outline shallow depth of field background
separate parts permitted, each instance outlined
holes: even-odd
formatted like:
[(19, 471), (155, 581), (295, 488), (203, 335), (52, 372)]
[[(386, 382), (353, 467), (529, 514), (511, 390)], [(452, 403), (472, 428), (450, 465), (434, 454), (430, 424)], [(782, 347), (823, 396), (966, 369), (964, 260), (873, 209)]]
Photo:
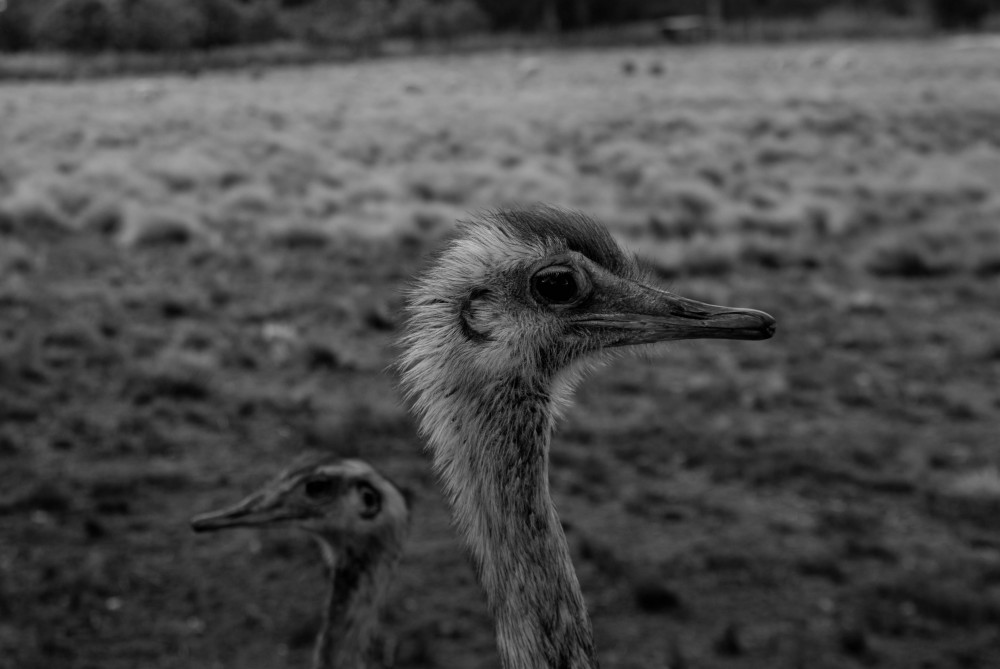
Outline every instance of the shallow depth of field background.
[(552, 486), (591, 612), (603, 665), (610, 668), (997, 667), (1000, 655), (1000, 51), (937, 39), (923, 42), (582, 50), (427, 57), (224, 74), (0, 85), (0, 667), (305, 668), (319, 619), (324, 576), (313, 544), (291, 529), (196, 536), (187, 527), (192, 514), (236, 500), (307, 450), (358, 453), (412, 488), (418, 496), (411, 542), (391, 597), (385, 652), (397, 667), (497, 667), (492, 625), (389, 369), (406, 281), (460, 219), (481, 208), (540, 201), (585, 211), (605, 222), (674, 291), (706, 301), (763, 309), (778, 317), (778, 335), (767, 342), (683, 342), (646, 359), (624, 358), (584, 382), (552, 445)]

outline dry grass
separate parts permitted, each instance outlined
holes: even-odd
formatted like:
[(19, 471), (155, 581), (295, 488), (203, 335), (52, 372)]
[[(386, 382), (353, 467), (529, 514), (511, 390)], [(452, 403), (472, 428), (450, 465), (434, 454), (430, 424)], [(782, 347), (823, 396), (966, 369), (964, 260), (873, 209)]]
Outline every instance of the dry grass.
[(1000, 180), (1000, 71), (992, 52), (931, 43), (582, 51), (534, 54), (535, 76), (523, 77), (523, 55), (465, 55), (261, 72), (0, 86), (0, 655), (18, 667), (303, 667), (319, 607), (313, 546), (292, 534), (195, 538), (185, 526), (189, 515), (238, 497), (308, 448), (363, 454), (417, 492), (416, 524), (387, 627), (399, 667), (496, 667), (489, 618), (387, 369), (405, 281), (460, 218), (479, 208), (539, 200), (596, 214), (677, 291), (715, 303), (756, 306), (778, 316), (779, 336), (767, 344), (697, 342), (674, 345), (661, 357), (620, 361), (583, 386), (553, 449), (553, 487), (592, 611), (604, 666), (723, 667), (996, 666), (997, 479), (997, 294), (1000, 263), (995, 186)]

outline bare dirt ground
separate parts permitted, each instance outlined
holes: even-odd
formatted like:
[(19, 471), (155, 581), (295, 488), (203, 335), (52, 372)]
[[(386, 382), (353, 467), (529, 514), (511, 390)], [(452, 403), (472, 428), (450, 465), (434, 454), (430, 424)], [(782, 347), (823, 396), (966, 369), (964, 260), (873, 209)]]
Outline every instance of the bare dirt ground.
[(322, 595), (322, 571), (313, 545), (294, 531), (195, 536), (186, 525), (191, 514), (237, 499), (308, 449), (360, 453), (417, 492), (416, 522), (387, 620), (387, 654), (397, 667), (497, 667), (491, 624), (388, 368), (400, 316), (401, 288), (456, 220), (481, 207), (538, 200), (587, 211), (604, 221), (676, 291), (707, 301), (765, 309), (780, 321), (771, 342), (681, 342), (653, 358), (621, 360), (585, 382), (552, 447), (552, 483), (593, 617), (603, 666), (689, 668), (1000, 667), (1000, 64), (995, 51), (925, 43), (574, 52), (441, 58), (223, 75), (0, 87), (0, 667), (27, 668), (307, 667)]

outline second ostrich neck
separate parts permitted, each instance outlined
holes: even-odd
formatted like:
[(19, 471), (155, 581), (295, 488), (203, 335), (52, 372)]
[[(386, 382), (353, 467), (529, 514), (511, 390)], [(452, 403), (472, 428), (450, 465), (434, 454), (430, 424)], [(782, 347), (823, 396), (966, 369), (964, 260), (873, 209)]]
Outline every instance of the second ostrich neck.
[(367, 669), (370, 664), (370, 647), (378, 624), (379, 610), (385, 587), (398, 557), (393, 555), (360, 555), (332, 548), (323, 537), (317, 537), (327, 566), (330, 585), (322, 629), (314, 653), (314, 669)]
[(547, 387), (513, 377), (489, 384), (478, 393), (453, 393), (454, 402), (445, 410), (450, 425), (435, 451), (435, 460), (451, 503), (457, 525), (471, 551), (477, 573), (496, 621), (498, 650), (504, 669), (597, 668), (590, 620), (572, 563), (564, 533), (550, 495), (548, 477), (548, 455), (554, 411)]

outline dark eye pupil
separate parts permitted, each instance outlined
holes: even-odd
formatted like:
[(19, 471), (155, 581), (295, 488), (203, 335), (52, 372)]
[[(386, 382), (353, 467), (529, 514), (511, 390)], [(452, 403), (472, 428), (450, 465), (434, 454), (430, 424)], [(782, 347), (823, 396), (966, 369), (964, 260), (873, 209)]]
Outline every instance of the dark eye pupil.
[(376, 515), (380, 511), (381, 501), (379, 493), (374, 489), (367, 485), (360, 486), (360, 496), (362, 504), (365, 507), (362, 513), (363, 517), (370, 518)]
[(305, 485), (305, 493), (307, 497), (313, 498), (317, 498), (329, 496), (333, 491), (333, 481), (328, 479), (318, 479), (316, 480), (308, 481)]
[(535, 278), (535, 290), (540, 297), (553, 304), (564, 304), (573, 301), (578, 295), (579, 289), (573, 273), (568, 271), (541, 274)]

